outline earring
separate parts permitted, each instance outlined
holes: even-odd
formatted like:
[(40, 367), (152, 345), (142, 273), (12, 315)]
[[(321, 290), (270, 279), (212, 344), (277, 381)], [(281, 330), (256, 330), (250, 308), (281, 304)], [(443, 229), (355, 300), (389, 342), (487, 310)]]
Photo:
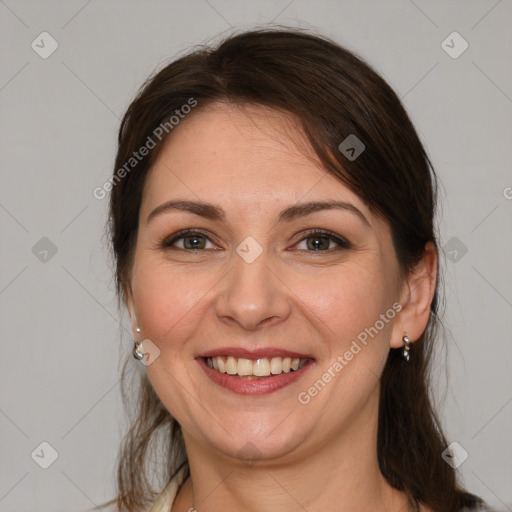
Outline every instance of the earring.
[(403, 336), (402, 340), (404, 344), (403, 352), (402, 353), (402, 357), (409, 363), (410, 357), (411, 341), (407, 336)]
[[(144, 356), (143, 345), (141, 341), (134, 340), (134, 342), (133, 357), (139, 361), (141, 361), (142, 360)], [(138, 327), (136, 329), (137, 334), (141, 331), (139, 327)]]

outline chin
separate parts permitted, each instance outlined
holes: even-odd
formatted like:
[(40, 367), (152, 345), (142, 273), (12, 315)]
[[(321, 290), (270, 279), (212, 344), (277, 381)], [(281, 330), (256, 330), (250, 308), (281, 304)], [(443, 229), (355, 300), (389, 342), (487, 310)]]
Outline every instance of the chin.
[(236, 432), (231, 436), (223, 430), (218, 438), (212, 438), (210, 432), (207, 438), (207, 442), (218, 451), (229, 457), (234, 458), (249, 466), (253, 466), (265, 462), (270, 463), (277, 460), (282, 463), (284, 458), (289, 457), (293, 459), (293, 454), (302, 448), (307, 432), (298, 432), (291, 428), (289, 424), (284, 425), (285, 421), (280, 424), (274, 420), (262, 425), (249, 422), (236, 424), (236, 428), (226, 426), (227, 432)]

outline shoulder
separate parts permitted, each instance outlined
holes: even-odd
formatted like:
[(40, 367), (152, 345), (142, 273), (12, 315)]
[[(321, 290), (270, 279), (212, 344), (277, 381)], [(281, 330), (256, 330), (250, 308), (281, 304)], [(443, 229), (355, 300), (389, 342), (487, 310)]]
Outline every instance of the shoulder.
[(84, 510), (78, 511), (81, 512), (119, 512), (116, 501), (115, 499), (111, 500), (111, 501), (97, 505), (92, 508), (91, 508)]
[[(180, 467), (156, 499), (144, 512), (169, 512), (172, 506), (180, 487), (189, 475), (189, 467), (187, 461), (180, 466)], [(81, 510), (78, 512), (119, 512), (116, 499), (114, 499), (86, 510)]]
[[(499, 512), (489, 507), (489, 506), (484, 503), (481, 503), (470, 507), (463, 507), (455, 512)], [(432, 509), (423, 504), (419, 505), (419, 512), (434, 512)]]
[(185, 461), (179, 469), (174, 475), (159, 496), (150, 509), (149, 512), (167, 512), (171, 511), (177, 495), (180, 488), (189, 475), (189, 467), (188, 462)]
[(482, 504), (479, 504), (474, 507), (468, 508), (470, 507), (466, 507), (460, 510), (460, 512), (497, 512), (496, 510), (491, 508), (487, 505), (484, 503), (480, 503)]
[(117, 505), (116, 499), (111, 500), (111, 501), (97, 505), (94, 507), (81, 512), (119, 512)]

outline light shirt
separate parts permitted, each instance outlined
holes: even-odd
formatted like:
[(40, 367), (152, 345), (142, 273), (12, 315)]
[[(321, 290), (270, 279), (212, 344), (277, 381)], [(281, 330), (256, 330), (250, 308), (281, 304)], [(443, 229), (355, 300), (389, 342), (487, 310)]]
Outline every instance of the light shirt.
[[(172, 512), (172, 507), (180, 487), (189, 475), (189, 469), (188, 462), (185, 462), (169, 482), (160, 494), (148, 512)], [(485, 504), (482, 507), (478, 506), (476, 508), (470, 509), (465, 508), (460, 510), (459, 512), (495, 512)]]
[(169, 482), (149, 510), (149, 512), (172, 512), (172, 507), (181, 485), (185, 480), (188, 475), (188, 463), (184, 463), (178, 471)]

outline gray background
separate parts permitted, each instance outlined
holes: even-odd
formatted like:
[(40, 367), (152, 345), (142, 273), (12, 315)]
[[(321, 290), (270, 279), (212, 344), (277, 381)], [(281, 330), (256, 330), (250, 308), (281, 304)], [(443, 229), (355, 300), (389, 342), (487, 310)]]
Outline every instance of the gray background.
[[(441, 370), (436, 378), (446, 397), (443, 413), (450, 441), (457, 441), (470, 455), (460, 468), (465, 484), (501, 510), (512, 510), (512, 375), (511, 368), (512, 286), (512, 144), (512, 41), (510, 0), (454, 1), (399, 0), (389, 1), (237, 1), (232, 0), (150, 1), (0, 1), (1, 66), (0, 93), (1, 116), (0, 134), (2, 185), (0, 192), (1, 255), (0, 266), (1, 355), (0, 362), (0, 511), (57, 512), (87, 509), (113, 496), (115, 459), (124, 426), (119, 393), (119, 360), (133, 348), (125, 315), (122, 340), (103, 232), (108, 201), (94, 199), (92, 191), (109, 177), (114, 160), (119, 119), (148, 73), (188, 47), (230, 30), (271, 23), (315, 28), (359, 53), (378, 69), (401, 96), (429, 152), (442, 183), (441, 242), (445, 247), (446, 274), (448, 383)], [(468, 50), (453, 59), (440, 44), (455, 30), (469, 43)], [(45, 30), (58, 42), (58, 49), (45, 60), (31, 48), (32, 40), (48, 51), (51, 42), (38, 36)], [(52, 449), (40, 442), (48, 442), (59, 456), (47, 470), (38, 465), (50, 462)], [(448, 44), (461, 50), (460, 40)]]

